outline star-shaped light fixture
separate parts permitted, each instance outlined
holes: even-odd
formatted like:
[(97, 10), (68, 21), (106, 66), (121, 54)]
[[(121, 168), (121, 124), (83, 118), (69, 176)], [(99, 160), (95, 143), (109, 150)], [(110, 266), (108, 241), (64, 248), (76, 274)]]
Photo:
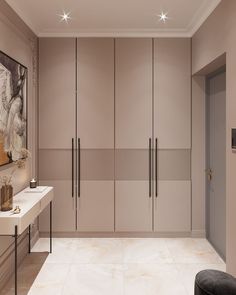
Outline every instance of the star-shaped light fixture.
[(165, 23), (166, 22), (168, 18), (167, 15), (169, 13), (164, 13), (162, 10), (161, 14), (158, 15), (159, 19), (159, 21), (161, 21)]
[(70, 14), (70, 12), (65, 13), (67, 12), (63, 12), (63, 14), (59, 15), (61, 17), (61, 21), (60, 19), (61, 23), (63, 21), (67, 23), (69, 23), (67, 22), (71, 19)]

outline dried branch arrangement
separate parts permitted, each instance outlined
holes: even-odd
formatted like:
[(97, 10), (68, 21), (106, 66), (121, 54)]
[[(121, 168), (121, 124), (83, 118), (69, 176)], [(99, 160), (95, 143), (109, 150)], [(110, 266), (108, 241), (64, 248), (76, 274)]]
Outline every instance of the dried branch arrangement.
[(18, 168), (19, 169), (24, 169), (27, 161), (31, 156), (31, 155), (28, 149), (22, 148), (20, 151), (20, 158), (14, 162), (14, 166), (11, 171), (8, 175), (0, 176), (0, 181), (1, 185), (11, 185), (13, 175), (14, 175)]

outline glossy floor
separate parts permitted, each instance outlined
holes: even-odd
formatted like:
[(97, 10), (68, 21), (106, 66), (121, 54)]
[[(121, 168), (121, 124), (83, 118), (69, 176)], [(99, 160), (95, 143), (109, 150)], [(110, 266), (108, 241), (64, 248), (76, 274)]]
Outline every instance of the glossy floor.
[[(225, 270), (225, 264), (208, 242), (204, 239), (181, 238), (173, 239), (98, 239), (54, 239), (53, 244), (53, 253), (47, 256), (45, 262), (41, 263), (41, 268), (38, 272), (40, 258), (33, 253), (28, 259), (28, 264), (24, 263), (21, 268), (20, 272), (24, 282), (20, 282), (20, 294), (39, 295), (137, 295), (193, 295), (194, 278), (197, 272), (204, 269), (214, 269)], [(47, 251), (48, 247), (48, 239), (40, 239), (32, 250), (36, 252), (41, 251)], [(6, 289), (3, 295), (12, 294), (13, 289)], [(35, 281), (27, 286), (27, 280), (31, 281), (35, 275)]]

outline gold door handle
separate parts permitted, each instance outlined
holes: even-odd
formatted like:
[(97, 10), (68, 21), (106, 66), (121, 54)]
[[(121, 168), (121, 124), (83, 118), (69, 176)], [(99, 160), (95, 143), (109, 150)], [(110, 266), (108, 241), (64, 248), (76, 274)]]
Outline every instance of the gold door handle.
[(213, 176), (213, 170), (211, 169), (206, 169), (205, 171), (207, 175), (208, 181), (211, 181)]

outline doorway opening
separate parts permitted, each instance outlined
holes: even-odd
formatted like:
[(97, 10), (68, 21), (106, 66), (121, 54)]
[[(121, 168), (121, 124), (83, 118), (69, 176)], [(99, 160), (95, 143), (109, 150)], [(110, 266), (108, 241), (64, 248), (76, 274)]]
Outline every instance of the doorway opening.
[(226, 253), (226, 72), (225, 67), (210, 75), (207, 76), (206, 81), (206, 156), (206, 232), (207, 238), (212, 245), (225, 261)]

